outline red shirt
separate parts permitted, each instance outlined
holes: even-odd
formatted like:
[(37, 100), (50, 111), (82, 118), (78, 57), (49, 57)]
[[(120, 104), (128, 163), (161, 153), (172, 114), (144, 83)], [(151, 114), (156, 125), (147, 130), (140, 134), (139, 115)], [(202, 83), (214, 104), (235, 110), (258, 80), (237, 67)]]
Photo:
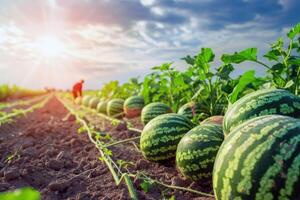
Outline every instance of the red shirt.
[(82, 90), (82, 87), (83, 83), (81, 82), (76, 83), (73, 87), (73, 92), (80, 92), (81, 94)]

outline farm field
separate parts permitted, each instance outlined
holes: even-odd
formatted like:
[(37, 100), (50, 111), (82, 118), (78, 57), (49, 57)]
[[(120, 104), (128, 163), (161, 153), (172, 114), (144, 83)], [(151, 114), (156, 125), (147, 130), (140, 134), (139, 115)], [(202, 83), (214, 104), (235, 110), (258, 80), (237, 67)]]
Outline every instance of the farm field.
[[(18, 118), (14, 123), (9, 123), (1, 126), (0, 130), (1, 152), (1, 191), (22, 187), (30, 185), (40, 191), (44, 199), (62, 199), (67, 197), (71, 199), (99, 199), (103, 198), (112, 199), (129, 199), (127, 190), (123, 183), (118, 188), (115, 184), (110, 172), (105, 165), (98, 160), (99, 154), (94, 146), (89, 140), (86, 134), (78, 134), (79, 125), (75, 123), (75, 117), (72, 115), (68, 117), (68, 111), (55, 95), (51, 95), (43, 107), (37, 109), (26, 116)], [(132, 173), (136, 173), (141, 170), (155, 180), (163, 181), (165, 184), (191, 188), (191, 189), (204, 191), (211, 194), (213, 190), (209, 184), (200, 185), (183, 179), (174, 167), (174, 163), (162, 165), (151, 163), (142, 157), (134, 145), (130, 144), (115, 145), (110, 149), (113, 153), (113, 160), (127, 162), (123, 165), (129, 165), (125, 168)], [(84, 112), (88, 122), (93, 124), (98, 131), (111, 135), (113, 141), (135, 137), (141, 133), (127, 129), (123, 124), (117, 125), (112, 125), (110, 121), (100, 117), (94, 113), (79, 106), (72, 106), (78, 112)], [(157, 186), (150, 192), (146, 194), (140, 186), (141, 180), (133, 181), (139, 198), (146, 199), (156, 199), (163, 198), (162, 194), (169, 197), (173, 195), (175, 191), (162, 186)], [(198, 195), (186, 191), (176, 190), (175, 194), (180, 198), (187, 199), (214, 199), (211, 197), (198, 197)], [(136, 122), (139, 128), (143, 127), (140, 122)], [(132, 122), (140, 120), (136, 119)]]
[(244, 1), (144, 0), (101, 1), (37, 0), (34, 4), (28, 0), (16, 1), (2, 0), (0, 12), (0, 200), (300, 200), (300, 23), (299, 2), (295, 0), (263, 1)]

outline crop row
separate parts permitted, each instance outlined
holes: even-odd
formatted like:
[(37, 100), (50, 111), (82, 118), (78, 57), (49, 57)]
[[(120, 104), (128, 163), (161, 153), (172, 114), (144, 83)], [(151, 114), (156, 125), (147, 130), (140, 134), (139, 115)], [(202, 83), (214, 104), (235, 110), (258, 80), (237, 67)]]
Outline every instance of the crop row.
[(1, 112), (0, 119), (0, 126), (6, 123), (12, 122), (13, 119), (19, 116), (25, 115), (28, 113), (32, 112), (37, 109), (40, 108), (42, 108), (49, 100), (52, 96), (51, 95), (45, 96), (32, 100), (28, 100), (25, 102), (20, 103), (23, 105), (32, 104), (26, 108), (18, 109), (14, 109), (10, 112), (9, 113), (3, 112)]
[[(239, 188), (237, 183), (243, 178), (248, 180), (247, 184), (254, 185), (259, 183), (262, 188), (264, 185), (265, 177), (268, 177), (268, 164), (264, 170), (260, 168), (262, 162), (267, 158), (276, 165), (285, 165), (281, 172), (280, 170), (269, 177), (269, 181), (276, 182), (276, 187), (281, 189), (282, 193), (286, 192), (285, 196), (289, 199), (297, 196), (292, 192), (288, 192), (296, 189), (300, 176), (294, 177), (296, 180), (290, 180), (289, 174), (296, 173), (300, 170), (300, 166), (298, 160), (300, 136), (299, 134), (300, 126), (300, 120), (295, 118), (300, 118), (300, 98), (297, 96), (285, 90), (275, 89), (267, 89), (254, 92), (247, 95), (235, 102), (227, 111), (223, 120), (220, 116), (217, 120), (206, 120), (197, 126), (193, 125), (189, 118), (183, 114), (168, 113), (168, 110), (165, 114), (156, 112), (161, 108), (159, 104), (154, 104), (154, 108), (150, 103), (141, 109), (139, 104), (137, 108), (132, 107), (136, 112), (139, 108), (141, 114), (150, 114), (153, 118), (149, 120), (141, 132), (140, 141), (140, 149), (144, 157), (150, 161), (155, 162), (163, 162), (175, 158), (177, 167), (182, 174), (193, 181), (208, 181), (213, 177), (214, 190), (217, 199), (229, 199), (232, 195), (238, 197), (245, 197), (242, 199), (262, 199), (257, 189), (256, 198), (242, 191), (246, 188)], [(120, 108), (119, 101), (111, 100), (107, 105), (106, 114), (109, 114), (110, 107), (116, 107)], [(225, 172), (230, 170), (238, 174), (236, 179), (228, 178), (231, 182), (229, 187), (226, 181), (228, 177)], [(238, 162), (244, 163), (244, 167), (240, 166), (236, 172), (235, 167), (231, 165)], [(286, 179), (277, 182), (276, 177), (286, 173)], [(111, 113), (119, 117), (125, 109), (125, 104), (123, 104), (124, 108), (118, 110), (119, 113)], [(270, 187), (264, 190), (269, 194), (276, 188)], [(290, 156), (286, 158), (281, 157), (291, 149)], [(258, 159), (256, 151), (262, 151), (265, 155), (261, 154)], [(88, 106), (92, 106), (93, 98), (90, 98)], [(265, 175), (261, 177), (257, 176), (257, 171)], [(244, 170), (249, 170), (249, 174), (242, 174)], [(133, 100), (138, 97), (130, 97), (129, 100)], [(283, 188), (289, 183), (290, 188)], [(284, 150), (277, 149), (286, 146)], [(189, 107), (192, 114), (194, 109)], [(111, 117), (104, 118), (115, 120)], [(245, 150), (245, 156), (241, 155)], [(274, 135), (278, 135), (278, 140)], [(229, 146), (232, 150), (228, 151)], [(151, 109), (147, 109), (150, 105)]]
[[(91, 109), (86, 107), (82, 107), (77, 111), (69, 100), (63, 97), (59, 97), (59, 99), (70, 112), (72, 114), (76, 117), (77, 121), (82, 126), (79, 130), (80, 132), (84, 131), (87, 132), (88, 136), (92, 143), (94, 143), (96, 147), (99, 151), (101, 156), (101, 160), (107, 165), (115, 181), (116, 185), (118, 185), (124, 180), (128, 188), (129, 193), (132, 199), (136, 199), (135, 189), (133, 187), (130, 178), (134, 179), (138, 179), (142, 180), (144, 184), (148, 184), (161, 186), (166, 188), (180, 190), (189, 192), (204, 196), (212, 197), (212, 195), (204, 192), (194, 190), (190, 188), (187, 188), (174, 185), (170, 185), (152, 178), (143, 172), (136, 172), (138, 173), (129, 172), (127, 168), (126, 172), (122, 172), (122, 170), (115, 162), (112, 157), (113, 153), (107, 148), (123, 143), (132, 142), (141, 137), (128, 138), (124, 140), (120, 140), (111, 143), (107, 143), (101, 140), (103, 133), (97, 132), (92, 124), (86, 120), (86, 114), (89, 112), (93, 112), (99, 117), (103, 120), (107, 120), (116, 125), (125, 122), (122, 120), (107, 116), (103, 114), (95, 112)], [(137, 132), (141, 132), (141, 130), (128, 126), (128, 130)], [(134, 144), (139, 153), (140, 151), (135, 143)]]
[[(213, 72), (210, 65), (214, 59), (214, 55), (211, 49), (204, 47), (198, 55), (183, 58), (190, 65), (186, 71), (178, 71), (169, 63), (153, 68), (154, 72), (146, 76), (143, 82), (139, 84), (138, 79), (132, 79), (127, 83), (119, 86), (117, 81), (111, 82), (103, 87), (97, 95), (86, 95), (82, 98), (76, 98), (75, 103), (94, 109), (98, 112), (113, 118), (132, 118), (139, 117), (144, 126), (140, 136), (140, 151), (148, 161), (161, 163), (176, 159), (176, 168), (187, 178), (197, 182), (203, 182), (212, 180), (215, 199), (300, 199), (297, 189), (300, 183), (300, 119), (300, 100), (299, 96), (300, 60), (299, 54), (300, 50), (300, 23), (287, 33), (289, 42), (286, 48), (281, 38), (272, 45), (270, 51), (263, 56), (272, 62), (267, 64), (257, 59), (257, 48), (250, 48), (230, 55), (226, 54), (221, 57), (223, 64)], [(253, 62), (262, 66), (267, 69), (267, 76), (258, 78), (254, 76), (254, 71), (248, 71), (236, 79), (231, 78), (230, 74), (234, 71), (233, 64), (239, 64), (246, 61)]]

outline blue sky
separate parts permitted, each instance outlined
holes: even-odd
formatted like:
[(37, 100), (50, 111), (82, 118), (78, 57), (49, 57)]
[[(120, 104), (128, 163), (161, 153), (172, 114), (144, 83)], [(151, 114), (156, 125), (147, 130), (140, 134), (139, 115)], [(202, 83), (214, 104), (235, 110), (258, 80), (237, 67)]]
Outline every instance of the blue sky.
[[(35, 1), (25, 0), (0, 0), (0, 83), (15, 83), (26, 87), (37, 88), (48, 86), (67, 88), (75, 81), (82, 78), (86, 79), (86, 88), (99, 88), (103, 82), (116, 79), (122, 82), (133, 76), (142, 76), (149, 72), (151, 67), (166, 62), (173, 62), (179, 69), (185, 66), (179, 59), (188, 54), (196, 54), (201, 47), (212, 47), (218, 59), (222, 53), (231, 53), (249, 47), (259, 47), (261, 54), (265, 52), (271, 42), (275, 41), (280, 36), (284, 36), (289, 28), (300, 21), (300, 1), (294, 0), (239, 0), (118, 0), (39, 0)], [(248, 64), (237, 67), (237, 74), (251, 68), (256, 69), (258, 74), (263, 74), (262, 70), (258, 67)], [(218, 60), (215, 64), (219, 64)]]

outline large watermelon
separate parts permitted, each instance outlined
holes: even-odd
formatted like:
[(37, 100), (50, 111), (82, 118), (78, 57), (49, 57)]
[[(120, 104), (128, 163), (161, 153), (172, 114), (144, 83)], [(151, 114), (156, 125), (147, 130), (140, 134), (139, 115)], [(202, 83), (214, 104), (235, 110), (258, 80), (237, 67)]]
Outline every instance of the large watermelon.
[(143, 156), (147, 159), (151, 161), (163, 161), (168, 160), (175, 157), (177, 145), (180, 140), (186, 132), (187, 133), (192, 127), (191, 122), (185, 117), (181, 115), (173, 113), (164, 114), (157, 117), (151, 120), (144, 128), (141, 134), (140, 142), (140, 146)]
[(164, 114), (173, 112), (172, 111), (172, 109), (167, 105), (163, 103), (158, 102), (154, 102), (149, 104), (142, 109), (141, 116), (141, 120), (144, 125), (145, 125), (152, 119), (158, 116)]
[(99, 98), (95, 97), (94, 97), (90, 99), (89, 103), (89, 107), (93, 109), (96, 109), (99, 102)]
[(109, 101), (107, 105), (107, 113), (109, 116), (116, 117), (121, 117), (122, 113), (123, 113), (123, 109), (124, 101), (123, 99), (113, 99)]
[(195, 116), (200, 114), (204, 112), (204, 111), (201, 107), (200, 103), (190, 102), (188, 103), (187, 103), (180, 107), (177, 113), (185, 116), (186, 117), (191, 120)]
[(222, 126), (215, 124), (202, 124), (204, 125), (199, 125), (191, 130), (183, 136), (178, 145), (176, 155), (176, 164), (180, 172), (185, 176), (195, 181), (204, 180), (210, 180), (212, 175), (214, 161), (220, 146), (224, 138)]
[(220, 148), (215, 161), (213, 175), (213, 186), (216, 199), (223, 200), (237, 199), (248, 200), (268, 200), (277, 199), (281, 200), (289, 199), (293, 200), (300, 199), (300, 195), (299, 191), (300, 185), (300, 120), (295, 118), (279, 115), (265, 115), (247, 121), (234, 129), (224, 141)]
[(125, 102), (124, 103), (124, 111), (126, 115), (126, 117), (130, 118), (134, 118), (135, 117), (140, 116), (142, 110), (145, 104), (144, 101), (143, 97), (139, 96), (134, 96), (127, 98)]
[(107, 114), (107, 106), (108, 102), (105, 100), (103, 100), (99, 102), (97, 106), (97, 111), (100, 113)]
[(90, 99), (93, 98), (92, 96), (88, 95), (86, 96), (84, 96), (82, 100), (82, 104), (85, 106), (89, 106)]
[(300, 97), (297, 96), (287, 91), (279, 89), (269, 89), (265, 90), (260, 90), (256, 92), (251, 93), (245, 96), (234, 103), (228, 110), (225, 115), (223, 125), (225, 136), (235, 127), (247, 120), (253, 118), (260, 116), (272, 114), (277, 114), (289, 116), (299, 118), (300, 116)]

